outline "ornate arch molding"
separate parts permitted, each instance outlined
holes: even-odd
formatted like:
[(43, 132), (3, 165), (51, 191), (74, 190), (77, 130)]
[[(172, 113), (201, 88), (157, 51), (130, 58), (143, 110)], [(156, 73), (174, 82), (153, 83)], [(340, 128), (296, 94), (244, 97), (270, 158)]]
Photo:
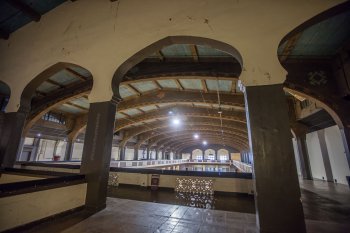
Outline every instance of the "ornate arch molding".
[(143, 60), (148, 56), (153, 53), (160, 50), (164, 47), (169, 46), (175, 44), (192, 44), (208, 46), (225, 52), (229, 54), (238, 61), (242, 68), (243, 65), (243, 61), (242, 57), (238, 51), (232, 46), (223, 42), (207, 38), (190, 36), (169, 36), (162, 39), (146, 47), (135, 54), (128, 59), (120, 66), (119, 66), (114, 75), (112, 81), (112, 89), (114, 94), (112, 100), (115, 101), (120, 101), (119, 86), (121, 82), (122, 82), (123, 78), (128, 71)]

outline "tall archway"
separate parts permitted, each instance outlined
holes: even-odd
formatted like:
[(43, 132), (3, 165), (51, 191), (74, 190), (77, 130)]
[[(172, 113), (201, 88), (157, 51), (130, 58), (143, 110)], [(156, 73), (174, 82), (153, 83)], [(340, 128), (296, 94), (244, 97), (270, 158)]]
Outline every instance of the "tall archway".
[(191, 156), (192, 154), (191, 159), (202, 160), (203, 158), (203, 151), (200, 149), (196, 149), (192, 151)]
[(126, 73), (137, 64), (144, 60), (148, 56), (158, 51), (164, 47), (175, 44), (194, 44), (203, 45), (218, 49), (225, 52), (229, 54), (238, 61), (241, 66), (243, 65), (243, 61), (242, 57), (238, 51), (232, 46), (222, 42), (215, 40), (201, 37), (187, 36), (169, 36), (158, 41), (152, 44), (141, 50), (128, 59), (120, 66), (119, 66), (114, 75), (112, 82), (112, 89), (114, 94), (113, 99), (119, 102), (120, 97), (119, 90), (119, 86), (123, 79)]

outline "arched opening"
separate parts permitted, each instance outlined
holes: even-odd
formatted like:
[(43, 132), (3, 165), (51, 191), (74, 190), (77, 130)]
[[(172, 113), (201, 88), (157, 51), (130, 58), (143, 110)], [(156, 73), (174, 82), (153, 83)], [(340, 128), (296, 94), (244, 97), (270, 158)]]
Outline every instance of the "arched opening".
[[(214, 143), (218, 142), (219, 138), (224, 142), (240, 149), (248, 147), (247, 140), (244, 111), (243, 95), (239, 93), (236, 83), (241, 70), (242, 59), (236, 49), (231, 46), (221, 42), (205, 38), (186, 36), (171, 36), (158, 41), (141, 50), (122, 64), (115, 73), (112, 84), (115, 100), (124, 99), (118, 106), (116, 131), (123, 133), (119, 147), (123, 147), (134, 144), (135, 151), (146, 144), (157, 151), (164, 149), (172, 149), (180, 154), (182, 150), (192, 144), (202, 144), (193, 136), (199, 134)], [(220, 116), (208, 116), (208, 107), (220, 114), (223, 110), (226, 114), (232, 111), (239, 115), (240, 120), (235, 123), (233, 118), (223, 116), (221, 123), (210, 119), (220, 119)], [(219, 102), (218, 98), (228, 98), (226, 103)], [(179, 121), (182, 125), (175, 126), (175, 121)], [(143, 121), (148, 126), (142, 127)], [(188, 101), (192, 102), (191, 108)], [(181, 142), (186, 139), (186, 143)], [(238, 103), (232, 99), (236, 99)]]
[(84, 137), (84, 129), (87, 119), (85, 115), (89, 109), (89, 102), (87, 97), (92, 87), (92, 76), (90, 72), (84, 68), (74, 64), (70, 63), (59, 62), (45, 70), (35, 77), (32, 81), (27, 84), (22, 93), (20, 107), (19, 111), (25, 113), (25, 121), (22, 136), (21, 150), (17, 159), (19, 161), (48, 161), (81, 160)]
[(196, 149), (192, 151), (192, 156), (191, 156), (192, 158), (191, 159), (199, 160), (203, 160), (203, 151), (200, 149)]
[(220, 149), (217, 151), (218, 157), (218, 159), (222, 161), (226, 161), (230, 159), (230, 155), (228, 150), (226, 149)]
[(216, 151), (212, 149), (208, 149), (204, 151), (204, 159), (209, 160), (216, 160)]
[[(349, 127), (349, 118), (345, 112), (350, 109), (348, 98), (350, 90), (347, 79), (348, 72), (346, 68), (349, 64), (347, 57), (350, 34), (348, 30), (344, 30), (337, 34), (337, 28), (343, 28), (350, 23), (350, 3), (343, 3), (320, 14), (301, 24), (285, 36), (280, 42), (278, 52), (280, 62), (288, 72), (288, 76), (284, 85), (284, 89), (288, 95), (293, 96), (290, 106), (294, 109), (291, 119), (291, 126), (293, 130), (293, 143), (297, 166), (299, 176), (307, 180), (318, 179), (347, 184), (346, 176), (350, 176)], [(322, 43), (322, 48), (318, 47)]]

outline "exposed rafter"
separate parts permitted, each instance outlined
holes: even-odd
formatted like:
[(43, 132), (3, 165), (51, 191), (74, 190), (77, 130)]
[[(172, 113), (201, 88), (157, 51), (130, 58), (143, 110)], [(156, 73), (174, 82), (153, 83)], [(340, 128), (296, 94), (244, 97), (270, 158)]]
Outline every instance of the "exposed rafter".
[(129, 84), (125, 84), (124, 86), (130, 90), (135, 94), (138, 96), (142, 95), (141, 94), (136, 88)]
[(184, 88), (178, 79), (174, 79), (175, 82), (178, 88), (178, 89), (183, 90), (184, 90)]
[(39, 22), (41, 17), (41, 15), (29, 6), (25, 4), (19, 0), (7, 0), (5, 1), (13, 7), (19, 10), (29, 17), (33, 20), (37, 22)]
[(67, 102), (64, 104), (70, 105), (74, 107), (78, 108), (84, 111), (89, 111), (89, 109), (81, 106), (73, 103), (71, 102)]
[(190, 45), (188, 46), (190, 46), (191, 54), (193, 58), (194, 61), (197, 62), (199, 61), (198, 53), (196, 45), (192, 44)]
[(164, 61), (165, 59), (164, 55), (161, 51), (157, 51), (156, 53), (158, 57), (160, 60), (160, 61)]
[(69, 68), (64, 69), (69, 73), (73, 75), (75, 77), (81, 80), (82, 81), (84, 81), (88, 78), (75, 71)]

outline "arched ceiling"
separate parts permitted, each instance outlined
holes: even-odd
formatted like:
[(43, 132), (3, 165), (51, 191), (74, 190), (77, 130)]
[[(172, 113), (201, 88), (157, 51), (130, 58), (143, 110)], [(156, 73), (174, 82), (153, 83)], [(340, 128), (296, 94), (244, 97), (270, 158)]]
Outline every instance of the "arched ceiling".
[[(230, 140), (233, 148), (247, 149), (247, 134), (243, 94), (237, 89), (237, 78), (241, 71), (241, 67), (236, 60), (226, 53), (205, 46), (177, 44), (164, 48), (148, 57), (129, 71), (118, 89), (123, 100), (117, 107), (115, 131), (120, 135), (120, 144), (125, 145), (132, 139), (137, 139), (138, 145), (146, 144), (155, 147), (164, 147), (171, 142), (175, 142), (179, 144), (184, 140), (190, 139), (193, 133), (198, 133), (213, 141), (218, 142), (224, 139), (228, 145)], [(30, 133), (38, 132), (38, 126), (31, 127), (48, 111), (55, 114), (62, 114), (68, 118), (81, 118), (88, 113), (89, 107), (87, 97), (92, 84), (92, 78), (90, 73), (80, 67), (73, 66), (59, 71), (50, 77), (37, 88), (36, 94), (32, 100), (32, 111), (27, 126), (32, 128)], [(45, 105), (42, 101), (57, 93), (66, 91), (76, 84), (87, 87), (55, 102), (49, 102)], [(170, 124), (174, 118), (178, 118), (182, 121), (179, 127), (175, 128)], [(65, 131), (60, 128), (67, 134), (74, 130), (67, 127)], [(181, 133), (182, 137), (176, 137)]]

